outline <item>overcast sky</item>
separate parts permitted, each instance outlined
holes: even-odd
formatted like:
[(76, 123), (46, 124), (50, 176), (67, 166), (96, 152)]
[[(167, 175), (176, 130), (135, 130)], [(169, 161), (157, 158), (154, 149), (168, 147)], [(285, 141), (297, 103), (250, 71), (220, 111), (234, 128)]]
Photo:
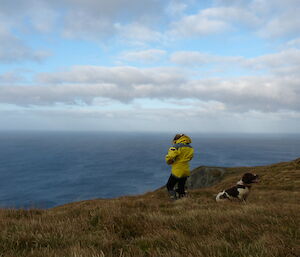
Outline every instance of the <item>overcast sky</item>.
[(195, 132), (298, 133), (300, 128), (300, 0), (200, 0), (21, 0), (0, 0), (0, 130), (87, 130)]

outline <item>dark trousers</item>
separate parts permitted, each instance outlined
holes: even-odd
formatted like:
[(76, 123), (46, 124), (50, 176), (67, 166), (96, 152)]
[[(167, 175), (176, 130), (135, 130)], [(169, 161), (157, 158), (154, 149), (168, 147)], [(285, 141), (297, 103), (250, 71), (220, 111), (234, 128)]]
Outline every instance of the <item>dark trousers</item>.
[(188, 177), (185, 177), (179, 178), (171, 174), (166, 185), (168, 191), (174, 191), (174, 188), (176, 184), (178, 184), (178, 188), (177, 193), (178, 191), (179, 195), (184, 195), (185, 193), (185, 185), (187, 178)]

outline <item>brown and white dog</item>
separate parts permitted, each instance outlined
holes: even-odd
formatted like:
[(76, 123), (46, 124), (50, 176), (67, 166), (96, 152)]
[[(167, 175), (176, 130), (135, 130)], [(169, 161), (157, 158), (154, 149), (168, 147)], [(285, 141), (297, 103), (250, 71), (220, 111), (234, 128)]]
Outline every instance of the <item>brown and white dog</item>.
[(236, 185), (217, 194), (216, 199), (217, 202), (229, 200), (234, 200), (236, 199), (241, 201), (245, 201), (247, 198), (250, 192), (251, 186), (251, 184), (259, 182), (258, 181), (258, 175), (250, 173), (245, 173), (240, 181), (238, 181)]

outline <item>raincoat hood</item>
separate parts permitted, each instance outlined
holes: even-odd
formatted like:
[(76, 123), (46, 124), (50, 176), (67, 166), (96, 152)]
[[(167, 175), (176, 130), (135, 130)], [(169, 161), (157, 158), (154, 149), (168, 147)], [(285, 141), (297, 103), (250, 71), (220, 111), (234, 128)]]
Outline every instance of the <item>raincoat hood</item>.
[(192, 140), (187, 136), (185, 135), (183, 136), (178, 139), (172, 142), (175, 144), (188, 144), (192, 143)]

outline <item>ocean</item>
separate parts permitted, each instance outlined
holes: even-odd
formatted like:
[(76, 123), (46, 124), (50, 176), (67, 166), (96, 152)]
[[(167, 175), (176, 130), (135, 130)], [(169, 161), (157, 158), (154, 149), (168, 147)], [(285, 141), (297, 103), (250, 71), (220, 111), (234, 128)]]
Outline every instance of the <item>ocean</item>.
[[(169, 133), (148, 133), (70, 132), (0, 132), (0, 208), (48, 208), (76, 201), (99, 198), (112, 198), (120, 196), (141, 194), (158, 188), (165, 184), (170, 174), (170, 167), (165, 163), (164, 158), (174, 135)], [(191, 163), (192, 169), (202, 165), (228, 167), (265, 165), (285, 161), (289, 161), (300, 157), (300, 135), (283, 135), (235, 134), (220, 135), (191, 133), (195, 155)]]

